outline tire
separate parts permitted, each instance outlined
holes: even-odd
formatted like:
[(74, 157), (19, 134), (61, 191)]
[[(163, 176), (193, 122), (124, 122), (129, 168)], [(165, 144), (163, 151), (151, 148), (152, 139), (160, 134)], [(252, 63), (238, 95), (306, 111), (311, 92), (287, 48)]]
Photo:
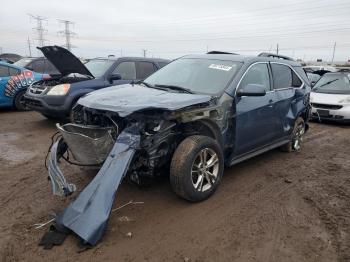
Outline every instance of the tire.
[[(181, 142), (175, 151), (171, 161), (170, 172), (170, 183), (174, 192), (181, 197), (191, 202), (197, 202), (205, 200), (215, 192), (221, 180), (224, 169), (224, 160), (223, 153), (217, 141), (209, 137), (205, 136), (196, 135), (188, 137)], [(205, 161), (200, 162), (205, 157)]]
[(15, 96), (14, 103), (14, 107), (17, 109), (15, 110), (22, 111), (30, 111), (30, 108), (25, 105), (24, 96), (26, 92), (25, 90), (21, 91)]
[(304, 135), (305, 131), (305, 123), (303, 119), (304, 118), (298, 117), (296, 121), (295, 122), (291, 138), (290, 142), (280, 147), (281, 150), (285, 152), (301, 151), (301, 143), (303, 139), (302, 136)]

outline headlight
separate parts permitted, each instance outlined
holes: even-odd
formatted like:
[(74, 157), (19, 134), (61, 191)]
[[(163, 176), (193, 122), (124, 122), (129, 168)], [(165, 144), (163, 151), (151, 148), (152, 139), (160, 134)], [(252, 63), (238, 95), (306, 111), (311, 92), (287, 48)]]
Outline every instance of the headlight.
[(54, 95), (58, 96), (60, 95), (64, 95), (68, 92), (70, 88), (70, 84), (59, 84), (61, 85), (57, 85), (50, 89), (48, 93), (46, 94), (49, 95)]
[(344, 104), (350, 104), (350, 96), (346, 98), (339, 101), (339, 103)]

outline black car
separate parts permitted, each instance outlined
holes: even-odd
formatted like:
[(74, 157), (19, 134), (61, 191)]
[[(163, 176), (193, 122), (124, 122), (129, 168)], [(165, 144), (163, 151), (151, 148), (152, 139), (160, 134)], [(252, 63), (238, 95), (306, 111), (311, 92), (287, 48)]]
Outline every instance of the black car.
[(48, 46), (39, 48), (45, 56), (60, 72), (60, 77), (53, 77), (50, 79), (37, 82), (29, 87), (25, 96), (27, 106), (49, 118), (60, 118), (70, 116), (73, 111), (71, 110), (79, 98), (86, 94), (99, 89), (114, 85), (119, 85), (138, 81), (144, 79), (168, 63), (170, 60), (151, 58), (123, 57), (117, 58), (112, 57), (91, 59), (84, 64), (67, 49), (57, 46)]
[(44, 57), (40, 57), (36, 58), (32, 57), (26, 57), (21, 59), (14, 63), (16, 65), (38, 73), (47, 74), (52, 75), (50, 76), (60, 75), (60, 73), (50, 61)]

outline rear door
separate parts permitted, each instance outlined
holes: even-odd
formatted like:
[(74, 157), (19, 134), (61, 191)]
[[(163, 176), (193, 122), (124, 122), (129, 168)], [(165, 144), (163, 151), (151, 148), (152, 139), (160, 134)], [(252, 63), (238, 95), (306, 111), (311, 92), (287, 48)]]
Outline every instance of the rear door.
[(289, 136), (293, 129), (295, 120), (299, 112), (298, 107), (299, 107), (299, 103), (303, 104), (303, 92), (298, 92), (303, 85), (303, 81), (301, 79), (294, 71), (291, 67), (283, 63), (271, 62), (271, 67), (273, 79), (273, 91), (276, 97), (275, 108), (278, 119), (278, 125), (276, 130), (278, 133), (278, 137), (282, 139)]
[(139, 80), (143, 80), (152, 74), (157, 70), (155, 66), (152, 62), (140, 61), (138, 61), (137, 63), (136, 61), (137, 79)]
[(272, 91), (271, 76), (268, 62), (264, 63), (260, 62), (254, 64), (248, 68), (241, 80), (238, 89), (243, 87), (248, 84), (255, 84), (264, 85), (266, 92), (266, 96), (250, 97), (246, 96), (240, 97), (236, 97), (236, 135), (235, 156), (237, 156), (254, 151), (266, 145), (273, 143), (276, 138), (275, 130), (277, 126), (276, 121), (276, 116), (274, 112), (274, 107), (275, 97)]
[(114, 80), (112, 84), (110, 85), (117, 85), (129, 83), (132, 81), (137, 79), (136, 68), (136, 63), (133, 61), (121, 61), (116, 67), (111, 74), (117, 74), (117, 73), (121, 75), (121, 79), (119, 80)]

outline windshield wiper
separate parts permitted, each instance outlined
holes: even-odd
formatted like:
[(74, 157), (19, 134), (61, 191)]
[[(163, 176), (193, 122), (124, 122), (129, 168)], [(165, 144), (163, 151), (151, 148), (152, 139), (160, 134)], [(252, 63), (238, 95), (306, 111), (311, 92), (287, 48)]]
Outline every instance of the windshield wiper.
[(315, 90), (316, 90), (322, 87), (330, 84), (340, 79), (334, 79), (332, 80), (327, 82), (318, 87), (315, 88)]
[(169, 89), (185, 92), (190, 94), (194, 94), (194, 92), (190, 89), (184, 87), (173, 85), (169, 85), (155, 84), (155, 87), (157, 87)]

